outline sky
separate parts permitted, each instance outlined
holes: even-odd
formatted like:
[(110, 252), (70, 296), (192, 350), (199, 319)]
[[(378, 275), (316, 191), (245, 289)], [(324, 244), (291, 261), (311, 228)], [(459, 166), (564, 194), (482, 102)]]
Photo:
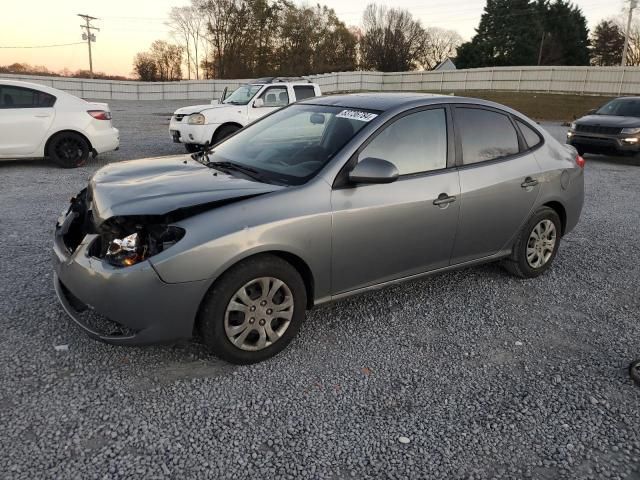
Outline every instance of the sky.
[[(99, 19), (93, 24), (101, 29), (96, 35), (97, 41), (92, 44), (94, 70), (116, 75), (132, 76), (132, 60), (136, 53), (147, 49), (155, 39), (170, 39), (169, 29), (165, 24), (167, 14), (171, 7), (190, 4), (187, 0), (4, 0), (0, 22), (0, 66), (17, 62), (44, 66), (53, 71), (88, 69), (87, 43), (47, 48), (4, 48), (9, 47), (28, 47), (82, 42), (80, 25), (83, 21), (76, 14), (88, 14)], [(473, 36), (485, 4), (485, 0), (376, 0), (378, 4), (406, 8), (425, 25), (457, 30), (466, 41)], [(600, 20), (622, 13), (624, 0), (573, 0), (582, 9), (592, 29)], [(333, 8), (341, 19), (348, 25), (360, 25), (364, 8), (372, 0), (317, 0), (303, 2), (308, 4), (321, 3)]]

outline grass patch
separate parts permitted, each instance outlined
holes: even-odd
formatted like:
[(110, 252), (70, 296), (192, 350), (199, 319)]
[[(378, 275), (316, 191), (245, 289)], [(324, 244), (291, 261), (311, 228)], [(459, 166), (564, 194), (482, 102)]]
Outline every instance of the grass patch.
[(496, 102), (510, 107), (538, 121), (558, 121), (569, 122), (586, 114), (590, 110), (601, 106), (615, 97), (605, 96), (578, 95), (530, 92), (488, 91), (452, 91), (455, 95), (478, 98)]
[(585, 115), (590, 110), (599, 107), (615, 97), (561, 94), (528, 92), (472, 91), (454, 92), (456, 95), (479, 98), (503, 104), (521, 112), (533, 119), (552, 121), (571, 121)]

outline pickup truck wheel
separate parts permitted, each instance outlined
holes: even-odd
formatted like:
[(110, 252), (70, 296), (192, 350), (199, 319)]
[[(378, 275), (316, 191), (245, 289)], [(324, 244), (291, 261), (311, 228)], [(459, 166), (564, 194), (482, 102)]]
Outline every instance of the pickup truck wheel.
[(240, 129), (241, 127), (234, 125), (226, 125), (219, 128), (215, 133), (212, 139), (212, 144), (214, 145), (220, 142)]
[(74, 168), (82, 166), (86, 163), (90, 154), (90, 147), (85, 138), (78, 134), (73, 132), (63, 132), (54, 136), (48, 143), (46, 155), (57, 165), (63, 168)]
[(205, 343), (220, 359), (236, 364), (249, 364), (262, 361), (275, 355), (286, 347), (295, 336), (304, 320), (307, 300), (304, 282), (295, 268), (279, 257), (265, 254), (242, 261), (222, 275), (214, 284), (203, 301), (199, 315), (198, 323)]
[(185, 148), (188, 153), (194, 153), (200, 151), (202, 147), (200, 145), (194, 144), (185, 144)]

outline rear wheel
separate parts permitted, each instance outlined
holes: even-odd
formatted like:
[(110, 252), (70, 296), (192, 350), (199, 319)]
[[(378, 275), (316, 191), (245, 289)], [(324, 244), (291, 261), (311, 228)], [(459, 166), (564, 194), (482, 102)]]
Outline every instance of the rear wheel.
[(557, 253), (560, 243), (562, 224), (556, 211), (548, 207), (539, 208), (522, 229), (514, 245), (511, 257), (503, 262), (503, 266), (510, 272), (522, 278), (535, 278), (549, 269)]
[(201, 150), (203, 148), (199, 145), (195, 144), (185, 144), (185, 148), (188, 153), (195, 153)]
[(219, 128), (215, 133), (212, 140), (212, 144), (214, 145), (220, 142), (229, 136), (241, 129), (241, 127), (234, 125), (226, 125)]
[(216, 282), (206, 296), (199, 315), (199, 324), (205, 342), (217, 356), (229, 362), (237, 364), (249, 364), (258, 362), (274, 356), (286, 347), (297, 333), (305, 316), (306, 304), (306, 289), (300, 274), (289, 263), (278, 257), (271, 255), (261, 255), (242, 262), (233, 267)]
[(55, 164), (63, 168), (75, 168), (84, 165), (87, 161), (90, 154), (90, 146), (84, 137), (74, 132), (64, 132), (54, 136), (49, 142), (46, 154)]

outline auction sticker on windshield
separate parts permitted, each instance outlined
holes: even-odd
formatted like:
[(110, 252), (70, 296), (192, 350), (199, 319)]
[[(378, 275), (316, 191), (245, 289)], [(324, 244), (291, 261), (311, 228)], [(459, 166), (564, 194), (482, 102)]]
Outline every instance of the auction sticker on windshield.
[(363, 111), (353, 110), (344, 110), (335, 116), (338, 118), (342, 118), (360, 121), (365, 122), (369, 122), (376, 118), (379, 115), (372, 113)]

